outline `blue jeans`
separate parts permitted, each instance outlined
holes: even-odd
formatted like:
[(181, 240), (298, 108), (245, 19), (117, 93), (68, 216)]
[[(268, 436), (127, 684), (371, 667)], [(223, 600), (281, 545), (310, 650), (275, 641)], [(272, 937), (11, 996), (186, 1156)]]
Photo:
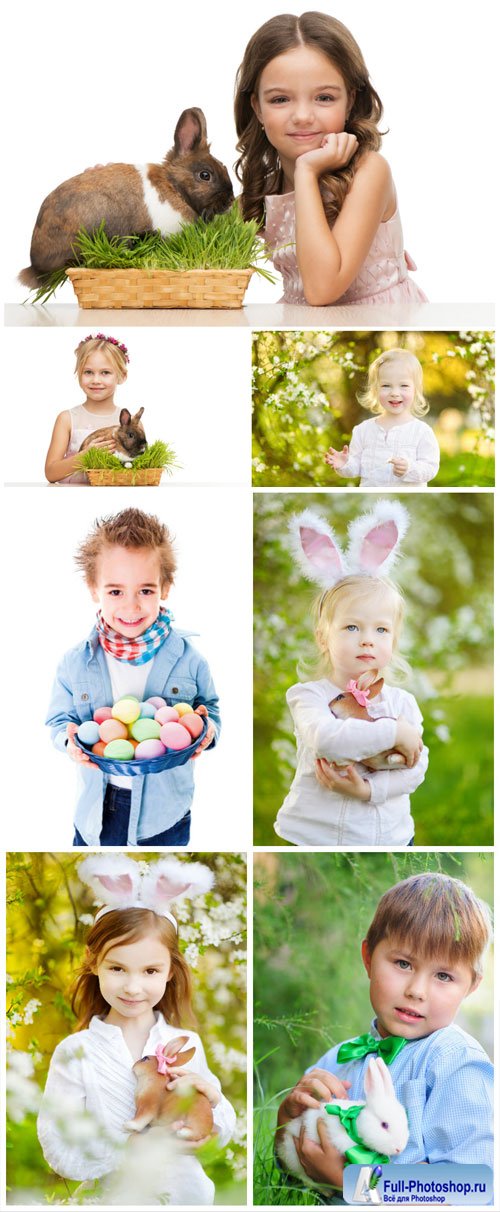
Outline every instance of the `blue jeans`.
[(414, 846), (414, 836), (407, 845), (407, 846), (411, 847)]
[[(104, 798), (102, 828), (99, 840), (100, 846), (127, 846), (131, 794), (129, 790), (108, 784)], [(189, 810), (183, 817), (170, 828), (152, 837), (138, 839), (137, 846), (173, 846), (188, 845), (190, 837), (191, 814)], [(76, 828), (72, 845), (80, 847), (87, 845)]]

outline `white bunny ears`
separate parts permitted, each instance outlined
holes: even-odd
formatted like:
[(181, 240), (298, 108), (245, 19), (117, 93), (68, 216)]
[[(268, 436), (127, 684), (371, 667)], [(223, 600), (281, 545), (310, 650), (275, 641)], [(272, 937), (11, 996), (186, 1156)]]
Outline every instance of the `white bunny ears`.
[(295, 557), (305, 576), (327, 590), (349, 575), (363, 574), (374, 576), (385, 576), (396, 560), (400, 544), (408, 528), (409, 522), (408, 510), (396, 500), (378, 500), (372, 510), (349, 524), (348, 531), (348, 542), (345, 554), (325, 518), (310, 508), (291, 518), (290, 527)]
[(96, 915), (95, 921), (110, 910), (133, 908), (151, 909), (160, 916), (165, 916), (177, 928), (177, 921), (169, 909), (170, 903), (188, 896), (193, 897), (211, 890), (214, 880), (212, 872), (201, 863), (182, 862), (172, 857), (165, 858), (145, 868), (145, 864), (120, 855), (99, 854), (86, 858), (80, 866), (78, 872), (80, 879), (91, 887), (102, 907)]

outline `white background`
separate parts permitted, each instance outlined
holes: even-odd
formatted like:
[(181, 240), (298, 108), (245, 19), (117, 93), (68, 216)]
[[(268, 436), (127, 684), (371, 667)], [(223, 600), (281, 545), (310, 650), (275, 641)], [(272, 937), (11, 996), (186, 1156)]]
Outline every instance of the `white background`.
[(174, 626), (200, 633), (191, 640), (208, 661), (220, 699), (223, 723), (220, 741), (214, 750), (197, 758), (190, 848), (197, 850), (244, 850), (251, 845), (252, 785), (251, 773), (252, 736), (251, 497), (248, 489), (214, 488), (210, 490), (183, 488), (169, 496), (146, 489), (122, 490), (80, 488), (57, 494), (34, 488), (12, 488), (3, 493), (10, 519), (4, 526), (4, 558), (10, 587), (16, 586), (12, 641), (4, 649), (4, 685), (9, 688), (6, 726), (9, 738), (4, 754), (3, 843), (7, 850), (71, 849), (76, 770), (70, 758), (54, 749), (44, 721), (57, 665), (63, 653), (86, 637), (92, 628), (96, 609), (72, 555), (97, 518), (131, 505), (157, 514), (168, 526), (178, 558), (178, 572), (167, 602), (174, 614)]
[[(27, 292), (15, 282), (18, 271), (28, 265), (31, 233), (41, 201), (61, 181), (94, 164), (110, 161), (142, 162), (160, 160), (172, 144), (176, 119), (185, 107), (198, 104), (205, 112), (214, 154), (231, 168), (236, 159), (233, 102), (234, 77), (250, 35), (268, 18), (283, 11), (299, 13), (309, 6), (302, 0), (259, 0), (247, 5), (199, 1), (176, 5), (161, 0), (136, 6), (116, 0), (97, 6), (50, 1), (43, 5), (17, 5), (11, 19), (11, 45), (5, 61), (8, 80), (5, 105), (8, 179), (13, 187), (2, 257), (6, 276), (5, 301), (20, 302)], [(384, 102), (383, 129), (390, 128), (382, 146), (397, 185), (406, 246), (418, 264), (417, 279), (432, 302), (486, 302), (494, 292), (491, 263), (496, 217), (492, 166), (497, 133), (492, 90), (497, 71), (494, 25), (496, 5), (489, 0), (422, 0), (412, 4), (399, 0), (339, 0), (327, 4), (319, 2), (310, 6), (332, 13), (349, 27), (361, 47), (373, 84)], [(265, 302), (279, 297), (281, 290), (253, 278), (246, 302)], [(62, 302), (75, 300), (70, 286), (56, 296)]]
[[(162, 487), (168, 490), (182, 484), (250, 484), (251, 436), (251, 393), (250, 382), (251, 338), (249, 330), (197, 329), (122, 328), (117, 312), (110, 312), (110, 321), (100, 330), (126, 343), (130, 359), (127, 381), (116, 389), (115, 404), (135, 412), (142, 405), (145, 409), (142, 420), (149, 444), (159, 438), (173, 446), (180, 467), (170, 476), (163, 476)], [(3, 362), (2, 391), (4, 405), (18, 430), (17, 453), (4, 462), (4, 476), (9, 483), (45, 483), (44, 463), (56, 415), (63, 410), (84, 402), (85, 396), (75, 376), (75, 348), (88, 332), (96, 333), (96, 325), (87, 328), (11, 328), (3, 333), (9, 352)], [(156, 507), (155, 493), (150, 501)]]

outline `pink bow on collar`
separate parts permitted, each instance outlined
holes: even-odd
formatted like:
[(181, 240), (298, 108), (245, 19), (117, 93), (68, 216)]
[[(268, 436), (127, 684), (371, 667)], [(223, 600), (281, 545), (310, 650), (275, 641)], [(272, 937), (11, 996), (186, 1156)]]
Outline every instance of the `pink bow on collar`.
[(359, 705), (363, 707), (367, 707), (369, 700), (369, 694), (363, 690), (359, 689), (356, 680), (351, 679), (346, 686), (346, 693), (351, 693)]
[(177, 1055), (168, 1058), (164, 1056), (163, 1047), (164, 1047), (161, 1043), (156, 1046), (155, 1055), (157, 1059), (158, 1071), (161, 1075), (166, 1075), (168, 1072), (168, 1068), (174, 1064), (177, 1058)]

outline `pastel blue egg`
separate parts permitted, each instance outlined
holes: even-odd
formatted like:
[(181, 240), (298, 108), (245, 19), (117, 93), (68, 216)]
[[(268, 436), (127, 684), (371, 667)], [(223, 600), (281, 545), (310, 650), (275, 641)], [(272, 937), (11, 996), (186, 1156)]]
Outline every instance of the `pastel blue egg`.
[(79, 740), (83, 743), (90, 746), (95, 744), (100, 740), (99, 725), (94, 721), (85, 721), (79, 725), (77, 733)]
[(156, 708), (151, 702), (145, 701), (140, 704), (140, 718), (149, 718), (154, 719), (156, 712)]

